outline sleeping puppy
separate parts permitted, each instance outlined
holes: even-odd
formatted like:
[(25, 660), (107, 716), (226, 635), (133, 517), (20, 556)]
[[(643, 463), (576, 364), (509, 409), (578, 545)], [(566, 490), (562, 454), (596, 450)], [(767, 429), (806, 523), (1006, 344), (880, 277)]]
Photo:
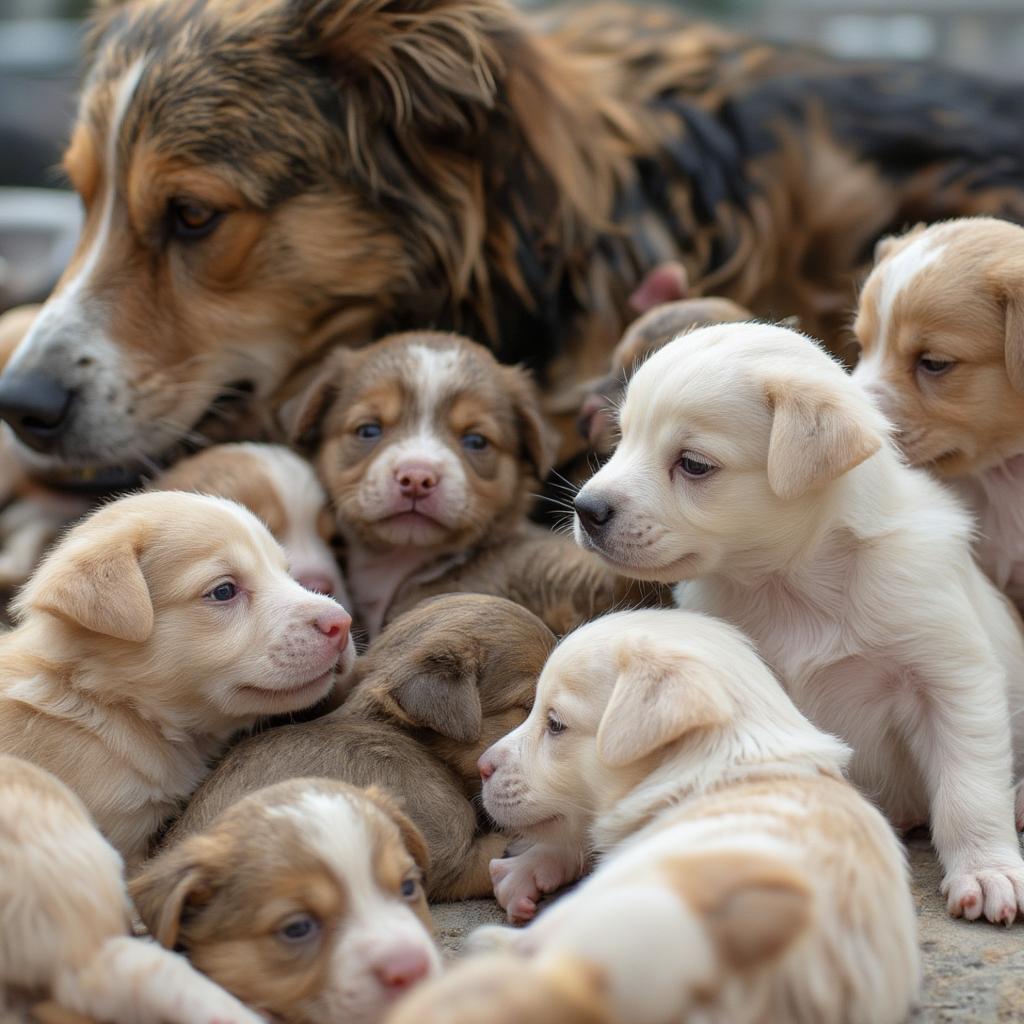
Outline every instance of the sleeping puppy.
[(335, 351), (301, 403), (293, 425), (297, 440), (315, 449), (317, 469), (335, 507), (339, 528), (347, 544), (346, 573), (356, 618), (374, 637), (384, 624), (428, 596), (462, 590), (515, 598), (560, 633), (605, 610), (632, 590), (589, 554), (575, 550), (567, 540), (526, 522), (527, 508), (551, 464), (552, 447), (533, 383), (521, 368), (500, 365), (485, 348), (458, 336), (434, 331), (394, 335), (363, 349)]
[(131, 908), (123, 878), (122, 859), (98, 832), (80, 800), (53, 775), (17, 758), (0, 755), (0, 954), (0, 1016), (1, 1020), (101, 1021), (105, 1024), (257, 1024), (261, 1019), (196, 971), (182, 958), (146, 940), (131, 937)]
[[(666, 1024), (697, 1020), (719, 1024), (820, 1024), (823, 1020), (893, 1024), (905, 1020), (918, 982), (915, 914), (902, 849), (883, 817), (842, 778), (849, 750), (804, 719), (738, 629), (703, 615), (668, 610), (615, 614), (586, 625), (562, 642), (544, 667), (530, 718), (481, 757), (484, 805), (499, 824), (546, 840), (558, 831), (598, 852), (596, 872), (521, 932), (485, 928), (472, 944), (499, 944), (522, 959), (480, 996), (475, 1017), (465, 1001), (446, 999), (473, 971), (472, 960), (439, 985), (413, 997), (395, 1021), (456, 1024), (549, 1020)], [(520, 874), (524, 886), (512, 899), (535, 898), (528, 876)], [(564, 1009), (562, 1018), (550, 1013), (549, 1000)]]
[(203, 785), (165, 839), (168, 847), (203, 829), (228, 806), (267, 783), (305, 775), (326, 776), (360, 786), (376, 785), (404, 799), (410, 816), (426, 838), (432, 865), (426, 888), (432, 900), (452, 900), (491, 895), (489, 861), (503, 852), (508, 841), (479, 822), (475, 808), (480, 788), (476, 760), (485, 748), (524, 719), (532, 705), (537, 676), (555, 642), (551, 633), (531, 612), (503, 599), (466, 593), (433, 599), (395, 620), (357, 661), (354, 672), (358, 684), (341, 708), (312, 723), (280, 727), (246, 739), (231, 749)]
[(261, 789), (232, 806), (205, 830), (151, 861), (131, 885), (131, 893), (146, 926), (163, 946), (181, 949), (198, 968), (250, 1006), (285, 1024), (375, 1024), (393, 999), (441, 967), (422, 883), (429, 861), (423, 837), (392, 801), (376, 790), (363, 791), (331, 780), (306, 778)]
[(17, 628), (0, 639), (0, 751), (23, 756), (53, 772), (80, 796), (104, 834), (132, 866), (146, 853), (149, 838), (195, 789), (231, 736), (263, 716), (303, 709), (323, 698), (333, 686), (337, 667), (346, 672), (353, 658), (348, 640), (350, 617), (334, 600), (308, 592), (288, 576), (284, 552), (263, 525), (239, 504), (219, 498), (169, 492), (136, 495), (108, 504), (73, 529), (47, 557), (16, 601)]
[(150, 487), (156, 490), (186, 490), (229, 498), (245, 506), (265, 524), (286, 551), (292, 576), (306, 589), (331, 596), (348, 609), (350, 602), (329, 543), (335, 530), (327, 498), (310, 464), (286, 447), (273, 444), (237, 443), (217, 445), (181, 461), (160, 476)]
[(1011, 608), (973, 563), (970, 519), (954, 498), (928, 474), (906, 467), (889, 438), (889, 426), (855, 382), (810, 339), (778, 326), (745, 324), (703, 328), (672, 342), (649, 359), (631, 381), (621, 416), (622, 439), (614, 456), (576, 496), (576, 538), (621, 571), (646, 579), (686, 581), (675, 589), (678, 604), (721, 616), (747, 632), (801, 709), (817, 726), (843, 738), (853, 749), (852, 778), (900, 827), (928, 822), (945, 872), (943, 887), (951, 914), (1010, 923), (1024, 907), (1024, 867), (1014, 826), (1013, 778), (1021, 776), (1024, 720), (1010, 712), (1024, 706), (1024, 644)]
[(862, 291), (855, 330), (863, 352), (854, 375), (896, 427), (895, 439), (911, 464), (928, 468), (953, 483), (978, 517), (977, 553), (983, 568), (1019, 606), (1024, 605), (1024, 228), (999, 220), (981, 217), (952, 221), (882, 241), (876, 249), (877, 262)]

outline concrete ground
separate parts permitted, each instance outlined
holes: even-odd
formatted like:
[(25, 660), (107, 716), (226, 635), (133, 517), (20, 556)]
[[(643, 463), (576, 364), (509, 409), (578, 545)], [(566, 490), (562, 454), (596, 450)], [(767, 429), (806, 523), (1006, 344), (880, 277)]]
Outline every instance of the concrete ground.
[[(1024, 1020), (1024, 922), (1010, 928), (949, 919), (939, 889), (941, 873), (926, 835), (913, 835), (908, 843), (923, 962), (922, 996), (909, 1024), (1022, 1024)], [(451, 951), (457, 951), (464, 936), (481, 924), (503, 923), (503, 916), (493, 902), (479, 900), (433, 907), (442, 946)]]

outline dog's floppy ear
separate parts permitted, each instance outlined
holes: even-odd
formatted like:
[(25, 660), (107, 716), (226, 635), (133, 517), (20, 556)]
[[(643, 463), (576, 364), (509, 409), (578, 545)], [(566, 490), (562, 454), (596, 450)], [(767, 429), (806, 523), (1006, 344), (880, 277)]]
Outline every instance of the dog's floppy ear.
[(1005, 306), (1005, 332), (1004, 347), (1006, 371), (1012, 385), (1017, 392), (1024, 392), (1024, 275), (1024, 261), (1011, 261), (999, 269), (1003, 278), (997, 286)]
[(546, 422), (542, 411), (538, 389), (529, 373), (523, 367), (501, 367), (507, 391), (511, 398), (522, 443), (522, 450), (539, 480), (544, 481), (551, 469), (557, 454), (558, 438)]
[(885, 235), (877, 241), (874, 249), (873, 258), (874, 263), (877, 264), (900, 249), (905, 243), (925, 230), (928, 225), (923, 222), (918, 222), (911, 228), (901, 234)]
[(178, 944), (180, 931), (187, 915), (208, 904), (213, 894), (213, 885), (209, 869), (203, 862), (203, 847), (207, 840), (203, 837), (196, 837), (182, 843), (151, 861), (129, 884), (129, 894), (146, 928), (156, 941), (168, 949), (174, 949)]
[(783, 860), (760, 853), (726, 852), (712, 855), (681, 855), (665, 863), (664, 868), (672, 884), (701, 919), (720, 956), (734, 969), (745, 970), (772, 961), (786, 951), (810, 925), (813, 909), (813, 894), (806, 882)]
[(414, 823), (405, 814), (398, 800), (391, 794), (375, 786), (370, 786), (365, 791), (365, 796), (378, 806), (398, 827), (404, 845), (418, 866), (425, 874), (429, 871), (430, 861), (429, 850), (423, 835)]
[(846, 473), (877, 452), (883, 444), (886, 429), (884, 419), (852, 383), (847, 387), (823, 379), (794, 376), (767, 384), (767, 395), (773, 414), (767, 462), (768, 482), (773, 492), (784, 500), (791, 500)]
[(307, 388), (282, 413), (289, 440), (298, 448), (305, 451), (312, 451), (319, 445), (324, 421), (338, 393), (348, 366), (349, 350), (339, 347), (328, 355), (321, 368)]
[(614, 767), (621, 767), (635, 762), (694, 731), (713, 729), (729, 722), (735, 712), (732, 700), (724, 690), (712, 665), (683, 651), (660, 651), (652, 641), (636, 637), (619, 654), (618, 673), (609, 702), (603, 714), (596, 736), (597, 754), (602, 761)]
[(15, 602), (15, 615), (20, 617), (30, 610), (45, 611), (69, 620), (92, 632), (131, 642), (143, 642), (150, 636), (154, 623), (154, 611), (149, 590), (138, 560), (143, 534), (142, 526), (136, 522), (110, 526), (105, 530), (87, 523), (79, 527), (44, 560)]
[(388, 673), (391, 677), (387, 692), (413, 726), (424, 727), (458, 742), (473, 743), (479, 740), (482, 732), (482, 709), (478, 689), (476, 666), (461, 657), (447, 657), (441, 652), (432, 652), (421, 658), (412, 658), (395, 673)]

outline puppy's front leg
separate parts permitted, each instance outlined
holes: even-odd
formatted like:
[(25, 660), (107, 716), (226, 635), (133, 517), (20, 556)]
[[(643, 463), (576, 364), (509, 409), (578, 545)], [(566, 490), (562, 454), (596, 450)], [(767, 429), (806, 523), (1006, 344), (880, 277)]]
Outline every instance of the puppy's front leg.
[(584, 870), (586, 855), (581, 836), (568, 832), (561, 835), (536, 841), (517, 854), (490, 861), (490, 871), (496, 900), (507, 913), (510, 922), (520, 924), (529, 921), (536, 915), (538, 903), (542, 895), (551, 893), (582, 876)]
[(973, 920), (983, 915), (990, 921), (1011, 924), (1024, 909), (1024, 865), (1015, 828), (1008, 707), (1000, 669), (982, 655), (969, 667), (962, 653), (939, 668), (936, 661), (929, 666), (923, 693), (923, 720), (910, 730), (910, 741), (929, 789), (932, 838), (945, 872), (942, 888), (950, 914)]

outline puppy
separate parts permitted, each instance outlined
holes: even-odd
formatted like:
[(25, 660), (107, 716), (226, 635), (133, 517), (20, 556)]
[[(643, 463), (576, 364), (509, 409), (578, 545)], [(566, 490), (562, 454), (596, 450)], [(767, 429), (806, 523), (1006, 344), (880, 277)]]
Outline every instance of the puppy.
[[(425, 991), (398, 1020), (430, 1022), (557, 1020), (544, 1010), (549, 998), (566, 1008), (564, 1020), (651, 1024), (701, 1020), (721, 1024), (817, 1024), (823, 1021), (894, 1024), (905, 1019), (916, 989), (918, 973), (915, 917), (902, 850), (884, 819), (841, 775), (850, 751), (839, 741), (818, 731), (801, 715), (740, 632), (723, 622), (680, 610), (615, 614), (586, 625), (561, 643), (541, 673), (534, 708), (525, 722), (481, 757), (484, 804), (503, 826), (548, 840), (556, 832), (597, 852), (597, 872), (519, 933), (489, 928), (475, 943), (499, 943), (527, 960), (486, 995), (488, 1012), (474, 1018), (466, 1005), (454, 1015)], [(520, 877), (512, 901), (536, 898), (531, 878), (516, 865), (504, 878)]]
[(205, 831), (152, 861), (132, 883), (131, 892), (146, 926), (165, 947), (182, 949), (195, 966), (251, 1006), (286, 1024), (373, 1024), (397, 995), (438, 971), (441, 961), (431, 936), (433, 928), (421, 882), (429, 860), (422, 836), (390, 800), (374, 790), (363, 791), (327, 779), (299, 779), (262, 789), (230, 808)]
[(748, 633), (800, 708), (815, 724), (853, 746), (852, 777), (900, 827), (927, 822), (945, 871), (943, 887), (952, 914), (1010, 923), (1024, 906), (1024, 868), (1014, 827), (1013, 752), (1019, 778), (1024, 739), (1011, 711), (1024, 706), (1024, 644), (1010, 607), (972, 562), (970, 519), (952, 496), (926, 473), (906, 467), (890, 441), (888, 424), (848, 374), (809, 339), (779, 326), (745, 324), (703, 328), (671, 343), (647, 361), (630, 383), (621, 417), (622, 440), (614, 456), (576, 496), (576, 538), (620, 570), (646, 579), (686, 581), (675, 590), (678, 604), (724, 617)]
[(522, 368), (501, 366), (486, 349), (454, 334), (419, 332), (392, 336), (361, 350), (336, 350), (300, 405), (293, 424), (296, 438), (314, 450), (317, 469), (334, 505), (347, 550), (346, 572), (356, 617), (372, 638), (386, 622), (426, 597), (456, 590), (482, 592), (513, 598), (541, 617), (554, 631), (564, 631), (624, 599), (633, 589), (590, 555), (524, 519), (532, 497), (551, 465), (551, 445), (534, 386)]
[(246, 739), (231, 749), (200, 789), (165, 840), (169, 846), (204, 828), (228, 806), (269, 782), (317, 773), (357, 785), (377, 785), (403, 798), (411, 816), (426, 838), (432, 865), (426, 888), (432, 900), (463, 899), (491, 895), (489, 861), (503, 853), (508, 839), (490, 833), (494, 825), (479, 822), (476, 810), (480, 785), (476, 762), (484, 749), (523, 720), (532, 705), (536, 679), (555, 642), (551, 632), (529, 611), (500, 598), (468, 594), (434, 598), (392, 622), (356, 663), (353, 675), (359, 682), (341, 708), (312, 723), (280, 727)]
[(14, 604), (19, 626), (0, 639), (0, 751), (20, 755), (52, 771), (79, 795), (108, 839), (132, 865), (145, 854), (150, 837), (195, 789), (231, 736), (263, 716), (302, 709), (319, 701), (334, 685), (336, 665), (344, 672), (351, 666), (348, 614), (331, 599), (306, 591), (287, 575), (285, 553), (261, 523), (240, 505), (223, 499), (182, 493), (153, 493), (131, 496), (107, 505), (79, 525), (49, 554)]
[(977, 554), (984, 570), (1020, 606), (1024, 605), (1024, 228), (999, 220), (981, 217), (952, 221), (879, 242), (876, 265), (862, 290), (855, 328), (862, 354), (854, 375), (896, 427), (895, 438), (909, 462), (932, 469), (954, 485), (978, 517)]
[(147, 941), (131, 937), (131, 908), (123, 879), (121, 858), (97, 831), (84, 806), (70, 790), (50, 774), (20, 759), (0, 755), (0, 950), (0, 1019), (54, 1021), (69, 1019), (121, 1024), (256, 1024), (261, 1019), (197, 972), (183, 959)]
[(335, 531), (327, 497), (309, 463), (283, 445), (246, 443), (216, 445), (181, 461), (164, 473), (151, 485), (152, 489), (193, 491), (232, 499), (245, 506), (267, 526), (286, 552), (292, 576), (306, 589), (331, 596), (348, 609), (350, 601), (329, 542)]

